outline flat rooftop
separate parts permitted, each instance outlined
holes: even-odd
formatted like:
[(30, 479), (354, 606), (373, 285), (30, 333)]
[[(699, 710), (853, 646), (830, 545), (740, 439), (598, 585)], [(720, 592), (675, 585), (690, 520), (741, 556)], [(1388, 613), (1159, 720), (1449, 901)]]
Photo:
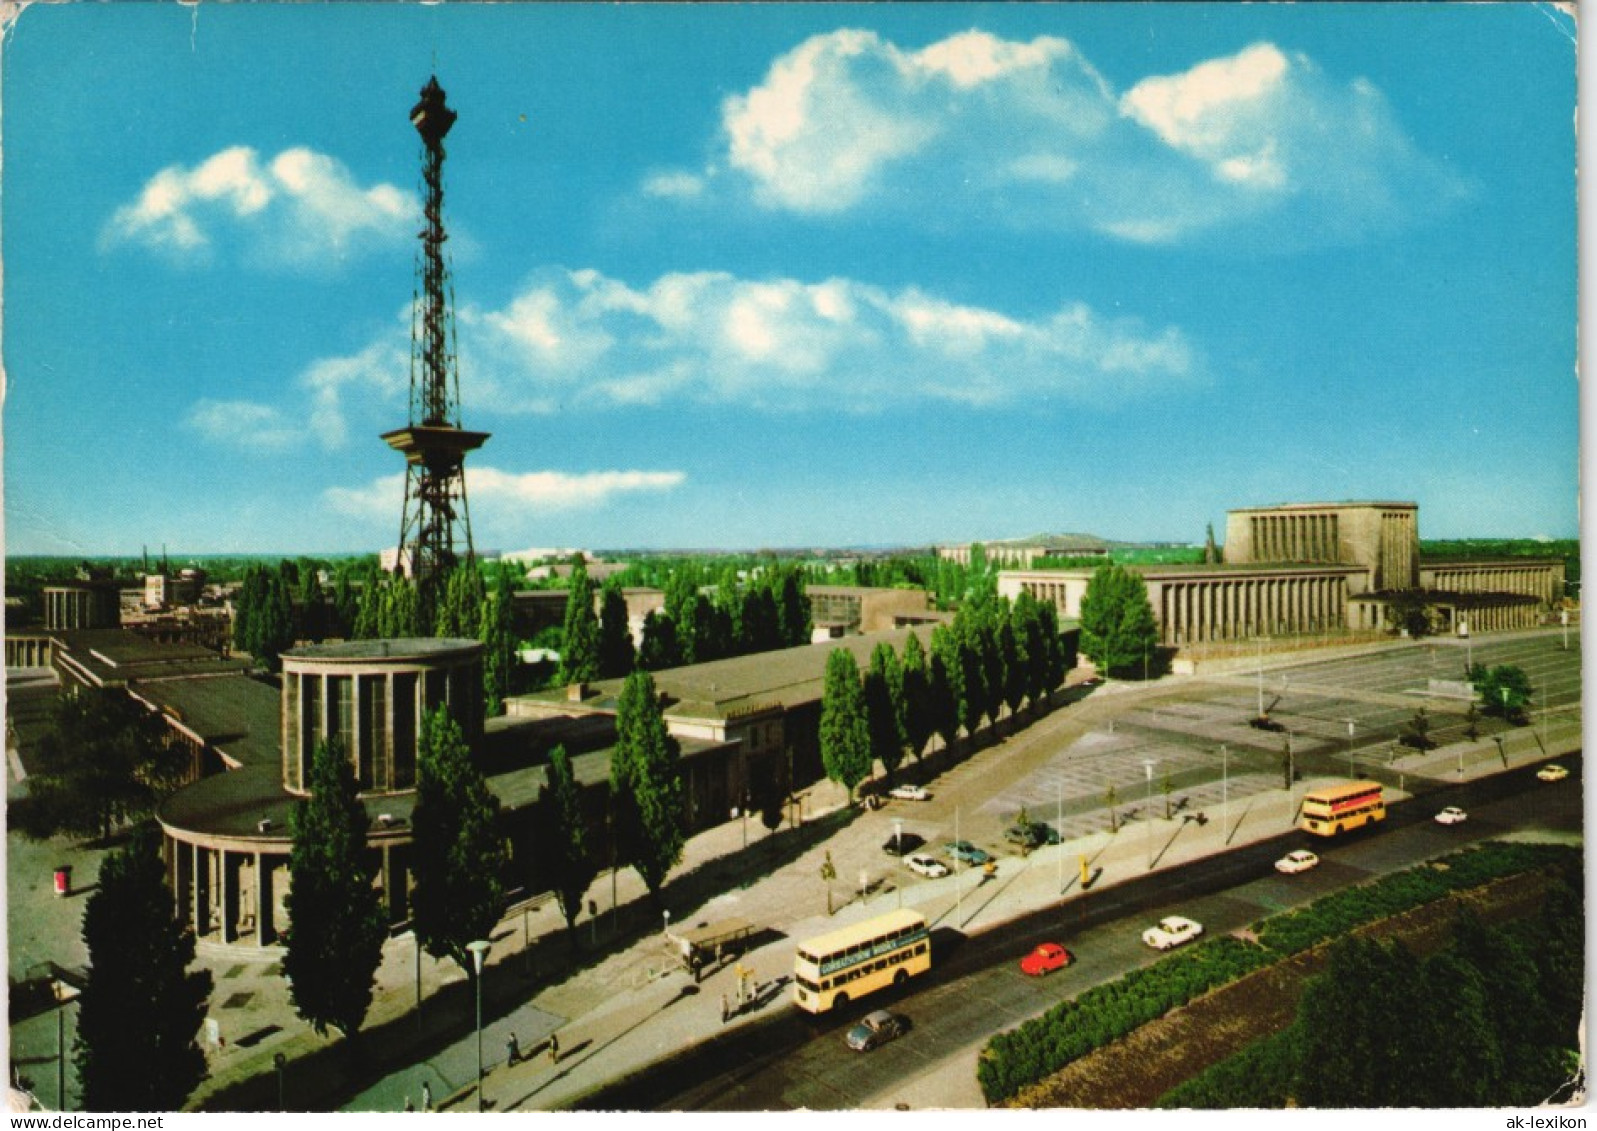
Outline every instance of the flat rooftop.
[(302, 646), (283, 652), (283, 658), (318, 662), (376, 662), (386, 660), (428, 660), (479, 652), (482, 646), (476, 641), (460, 638), (397, 638), (372, 640), (351, 640)]

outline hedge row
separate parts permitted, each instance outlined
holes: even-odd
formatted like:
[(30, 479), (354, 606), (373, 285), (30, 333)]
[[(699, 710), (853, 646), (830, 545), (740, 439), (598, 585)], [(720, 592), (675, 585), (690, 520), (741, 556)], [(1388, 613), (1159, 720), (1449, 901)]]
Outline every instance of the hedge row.
[(1043, 1015), (992, 1037), (978, 1061), (977, 1078), (988, 1104), (1006, 1100), (1090, 1052), (1125, 1035), (1207, 991), (1354, 928), (1501, 877), (1580, 861), (1579, 851), (1566, 846), (1493, 842), (1323, 898), (1306, 908), (1271, 918), (1255, 927), (1261, 946), (1227, 936), (1209, 940), (1054, 1006)]
[(1435, 862), (1417, 866), (1362, 886), (1331, 894), (1304, 908), (1274, 916), (1254, 928), (1262, 945), (1282, 956), (1289, 956), (1344, 934), (1360, 925), (1396, 915), (1462, 890), (1477, 887), (1503, 877), (1565, 864), (1576, 850), (1566, 846), (1526, 843), (1488, 842)]
[(1133, 1031), (1207, 991), (1275, 962), (1277, 957), (1256, 945), (1229, 936), (1210, 940), (1174, 954), (1153, 965), (1135, 970), (1114, 982), (1097, 986), (1012, 1030), (998, 1034), (988, 1044), (977, 1064), (978, 1081), (988, 1104), (1007, 1099), (1074, 1060)]

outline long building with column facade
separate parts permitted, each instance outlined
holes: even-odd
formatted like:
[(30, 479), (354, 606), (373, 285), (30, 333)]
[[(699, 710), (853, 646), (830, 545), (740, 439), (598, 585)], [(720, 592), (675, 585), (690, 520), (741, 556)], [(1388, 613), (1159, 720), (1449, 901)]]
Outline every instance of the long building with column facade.
[[(1394, 603), (1420, 599), (1435, 631), (1494, 631), (1533, 626), (1564, 593), (1564, 568), (1561, 559), (1519, 559), (1422, 563), (1419, 552), (1417, 503), (1372, 501), (1245, 508), (1229, 512), (1223, 564), (1180, 566), (1128, 566), (1144, 578), (1163, 646), (1180, 650), (1211, 644), (1279, 637), (1371, 634), (1387, 631)], [(1054, 604), (1061, 616), (1078, 620), (1092, 568), (1001, 571), (998, 591), (1011, 599), (1023, 591)]]

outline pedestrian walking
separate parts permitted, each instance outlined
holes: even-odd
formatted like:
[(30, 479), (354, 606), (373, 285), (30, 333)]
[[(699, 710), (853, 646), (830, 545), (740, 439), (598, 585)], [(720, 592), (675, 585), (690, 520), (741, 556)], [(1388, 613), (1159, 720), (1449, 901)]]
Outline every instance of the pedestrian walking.
[(522, 1058), (518, 1040), (513, 1031), (508, 1036), (506, 1042), (506, 1062), (507, 1066), (519, 1063)]
[(432, 1111), (432, 1095), (430, 1087), (430, 1083), (424, 1080), (421, 1086), (422, 1108), (423, 1112), (428, 1112)]
[(721, 1019), (724, 1024), (729, 1018), (729, 1013), (727, 996), (724, 992), (720, 997), (721, 1015)]
[(549, 1040), (549, 1055), (551, 1064), (557, 1064), (559, 1059), (559, 1044), (557, 1034), (552, 1033)]

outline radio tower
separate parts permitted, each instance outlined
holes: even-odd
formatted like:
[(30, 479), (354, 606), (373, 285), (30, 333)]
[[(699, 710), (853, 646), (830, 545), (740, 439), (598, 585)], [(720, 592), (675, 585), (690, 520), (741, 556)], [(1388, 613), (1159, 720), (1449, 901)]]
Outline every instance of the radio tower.
[(417, 261), (418, 288), (413, 302), (409, 426), (382, 435), (387, 443), (406, 457), (407, 473), (396, 570), (414, 577), (419, 587), (424, 624), (431, 620), (437, 587), (456, 564), (474, 562), (463, 467), (465, 455), (483, 445), (489, 434), (461, 429), (452, 286), (442, 247), (447, 237), (442, 220), (444, 139), (458, 116), (445, 103), (445, 93), (432, 76), (410, 116), (423, 142), (424, 219)]

